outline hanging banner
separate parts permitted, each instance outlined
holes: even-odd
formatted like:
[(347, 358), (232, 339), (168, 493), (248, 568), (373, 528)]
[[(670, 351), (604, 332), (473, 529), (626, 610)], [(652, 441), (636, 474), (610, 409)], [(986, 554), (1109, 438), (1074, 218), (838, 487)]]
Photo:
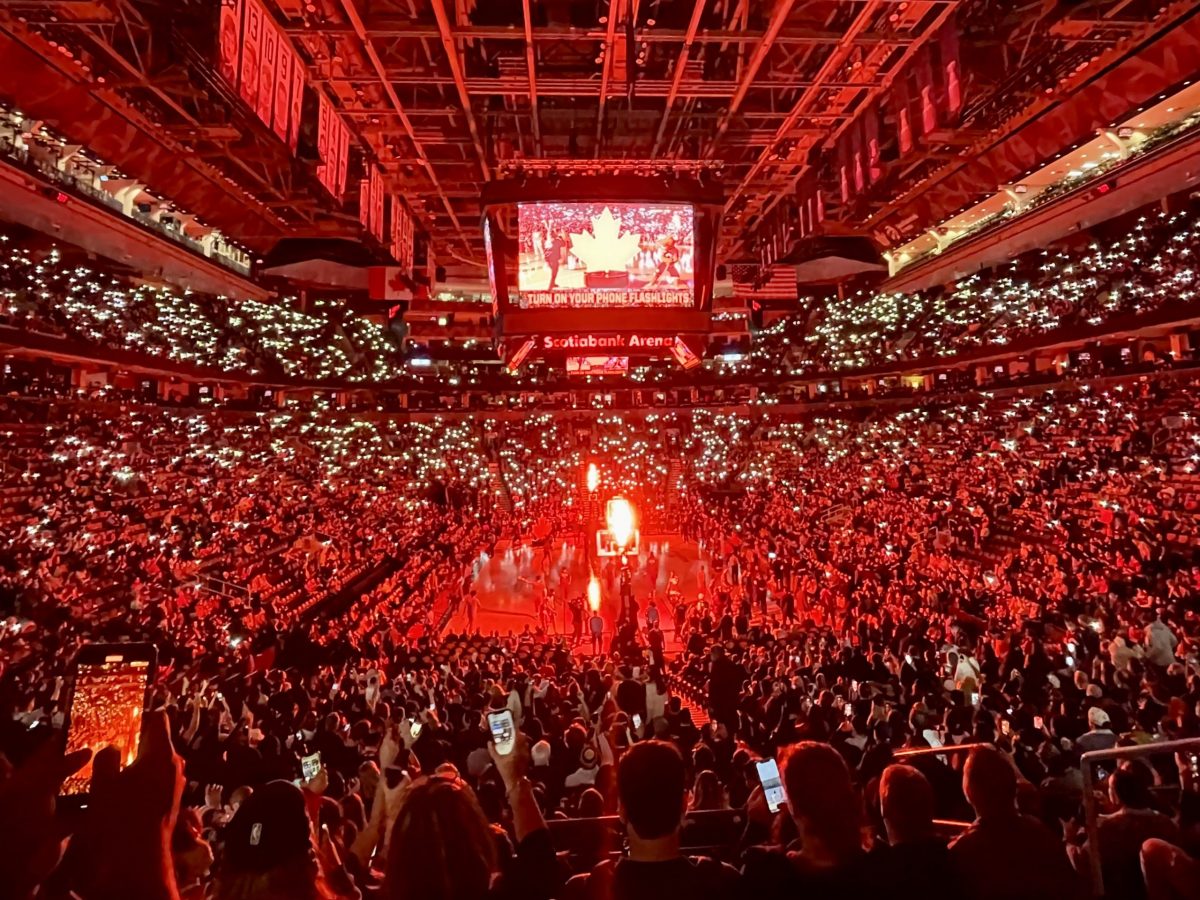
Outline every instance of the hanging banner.
[(940, 84), (940, 93), (943, 99), (943, 107), (947, 113), (947, 121), (954, 121), (962, 109), (962, 100), (960, 78), (959, 43), (956, 24), (951, 20), (944, 25), (939, 37), (938, 48), (939, 63), (937, 68)]
[(894, 82), (891, 94), (891, 102), (895, 113), (899, 151), (901, 155), (908, 153), (912, 149), (913, 138), (908, 89), (903, 72)]
[(333, 162), (332, 153), (333, 141), (330, 130), (333, 126), (331, 105), (324, 92), (319, 92), (318, 97), (317, 151), (321, 161), (316, 168), (317, 179), (332, 193), (333, 192), (332, 181)]
[(337, 126), (337, 142), (335, 158), (334, 185), (333, 193), (338, 200), (343, 200), (345, 193), (348, 169), (350, 134), (349, 128), (339, 114), (333, 113)]
[(414, 245), (414, 237), (413, 220), (407, 208), (398, 195), (392, 195), (392, 254), (405, 276), (411, 279), (413, 275)]
[(276, 75), (276, 56), (279, 40), (279, 36), (273, 24), (264, 11), (263, 18), (263, 35), (258, 97), (256, 108), (257, 116), (269, 127), (272, 121), (272, 105), (275, 91)]
[(241, 96), (252, 109), (257, 109), (262, 50), (263, 8), (254, 0), (245, 3), (245, 14), (239, 90)]
[(372, 206), (369, 230), (379, 241), (384, 242), (384, 209), (385, 199), (382, 175), (378, 167), (371, 167), (371, 200)]
[(365, 230), (370, 231), (371, 198), (370, 197), (370, 178), (364, 178), (359, 180), (359, 221)]
[(867, 175), (868, 183), (873, 184), (882, 176), (881, 150), (879, 136), (879, 127), (878, 108), (873, 105), (864, 111), (863, 118), (863, 125), (867, 162)]
[(298, 61), (285, 38), (281, 34), (277, 44), (276, 67), (274, 86), (275, 92), (271, 125), (277, 136), (282, 140), (286, 141), (288, 137), (288, 119), (291, 107), (290, 101), (291, 75), (292, 66)]
[(339, 200), (343, 199), (346, 185), (350, 135), (349, 130), (327, 96), (322, 91), (319, 95), (318, 134), (318, 152), (322, 161), (317, 167), (316, 172), (318, 179), (327, 190)]
[(218, 73), (233, 88), (237, 88), (240, 76), (239, 68), (242, 43), (242, 20), (243, 12), (241, 0), (222, 0), (220, 8), (218, 25), (219, 43)]
[(293, 63), (291, 68), (290, 113), (289, 117), (287, 141), (291, 150), (294, 154), (298, 147), (298, 139), (302, 115), (305, 80), (304, 68), (299, 57), (293, 54)]

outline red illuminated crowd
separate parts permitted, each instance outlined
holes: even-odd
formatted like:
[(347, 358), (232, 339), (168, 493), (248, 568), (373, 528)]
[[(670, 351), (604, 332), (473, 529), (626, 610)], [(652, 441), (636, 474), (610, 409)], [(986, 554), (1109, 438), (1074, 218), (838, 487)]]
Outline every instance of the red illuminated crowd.
[[(1098, 762), (1085, 777), (1082, 752), (1200, 738), (1196, 600), (1200, 589), (1197, 385), (1183, 374), (1162, 374), (888, 411), (793, 416), (707, 412), (423, 423), (326, 411), (238, 413), (47, 399), (6, 399), (1, 571), (4, 771), (0, 805), (0, 896), (161, 897), (645, 897), (673, 889), (705, 897), (926, 896), (938, 889), (978, 898), (1083, 896), (1097, 861), (1107, 897), (1191, 897), (1200, 887), (1200, 771), (1190, 751)], [(695, 587), (683, 592), (667, 558), (600, 570), (606, 613), (594, 643), (581, 596), (557, 597), (578, 624), (506, 634), (458, 633), (475, 615), (474, 566), (501, 542), (580, 541), (598, 512), (584, 481), (589, 458), (601, 482), (637, 495), (645, 516), (701, 548)], [(161, 656), (140, 762), (95, 789), (96, 801), (77, 821), (53, 819), (51, 799), (74, 760), (55, 756), (72, 656), (82, 641), (151, 640)], [(507, 707), (520, 727), (518, 752), (503, 758), (491, 747), (483, 713)], [(769, 810), (755, 763), (776, 758), (788, 803)], [(1096, 786), (1101, 816), (1085, 829), (1085, 782)], [(298, 758), (318, 752), (322, 770), (304, 779)], [(57, 849), (63, 826), (75, 832), (61, 863)]]

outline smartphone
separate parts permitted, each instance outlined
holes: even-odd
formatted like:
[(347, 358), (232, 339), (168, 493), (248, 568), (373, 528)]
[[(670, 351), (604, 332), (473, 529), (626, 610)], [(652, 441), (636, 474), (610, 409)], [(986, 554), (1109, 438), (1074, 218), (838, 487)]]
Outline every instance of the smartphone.
[(639, 713), (634, 713), (632, 717), (632, 721), (634, 729), (640, 729), (642, 724), (642, 719)]
[[(144, 713), (157, 667), (157, 652), (155, 646), (148, 644), (87, 644), (80, 648), (76, 657), (66, 724), (66, 753), (89, 747), (95, 753), (108, 746), (115, 746), (120, 753), (122, 769), (133, 762), (137, 755)], [(62, 796), (77, 806), (86, 806), (92, 770), (91, 761), (63, 783)]]
[(1044, 727), (1044, 719), (1040, 716), (1035, 716), (1033, 719), (1034, 728), (1037, 730), (1042, 730)]
[(394, 766), (387, 766), (383, 772), (387, 788), (393, 790), (399, 785), (403, 777), (405, 771), (402, 767)]
[(494, 745), (499, 755), (509, 755), (515, 747), (516, 730), (512, 712), (507, 709), (490, 711), (487, 717)]
[(848, 718), (853, 715), (853, 707), (852, 703), (848, 702), (844, 704), (844, 715)]
[(321, 754), (318, 752), (302, 757), (301, 763), (303, 780), (307, 782), (315, 778), (321, 769)]
[(776, 759), (768, 759), (756, 762), (756, 770), (763, 789), (769, 812), (777, 813), (785, 799), (785, 794)]
[(419, 736), (423, 728), (422, 722), (413, 721), (410, 726), (410, 732), (413, 739), (416, 740)]

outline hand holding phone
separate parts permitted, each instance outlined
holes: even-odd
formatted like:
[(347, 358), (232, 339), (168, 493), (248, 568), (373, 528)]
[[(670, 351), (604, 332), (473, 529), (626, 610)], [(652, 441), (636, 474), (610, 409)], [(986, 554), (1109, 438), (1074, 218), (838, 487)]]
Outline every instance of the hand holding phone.
[[(109, 745), (117, 750), (122, 769), (134, 761), (139, 751), (143, 716), (156, 670), (157, 650), (151, 644), (89, 644), (80, 648), (76, 657), (72, 693), (68, 706), (66, 752), (71, 753), (85, 748), (92, 750), (93, 755)], [(91, 762), (64, 781), (62, 792), (63, 798), (72, 798), (75, 805), (87, 805), (92, 769)]]
[(498, 755), (505, 756), (511, 754), (515, 746), (516, 734), (515, 724), (511, 710), (507, 709), (489, 711), (487, 716), (492, 739)]
[(772, 813), (778, 812), (786, 798), (776, 759), (768, 759), (756, 762), (756, 770), (763, 789), (768, 809)]
[(301, 763), (303, 780), (306, 782), (312, 781), (321, 770), (321, 754), (318, 752), (302, 757)]

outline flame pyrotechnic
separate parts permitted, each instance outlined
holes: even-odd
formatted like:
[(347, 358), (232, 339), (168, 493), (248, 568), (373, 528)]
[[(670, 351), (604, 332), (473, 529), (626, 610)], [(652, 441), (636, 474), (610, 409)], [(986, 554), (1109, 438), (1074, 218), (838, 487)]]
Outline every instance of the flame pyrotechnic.
[(589, 463), (586, 474), (586, 481), (588, 492), (595, 492), (599, 484), (599, 471), (594, 463)]
[(607, 523), (608, 529), (618, 547), (623, 548), (629, 545), (634, 533), (634, 518), (633, 509), (628, 500), (620, 497), (615, 497), (607, 504)]
[(599, 610), (601, 596), (599, 580), (594, 576), (590, 578), (587, 588), (587, 597), (590, 609), (594, 612)]

